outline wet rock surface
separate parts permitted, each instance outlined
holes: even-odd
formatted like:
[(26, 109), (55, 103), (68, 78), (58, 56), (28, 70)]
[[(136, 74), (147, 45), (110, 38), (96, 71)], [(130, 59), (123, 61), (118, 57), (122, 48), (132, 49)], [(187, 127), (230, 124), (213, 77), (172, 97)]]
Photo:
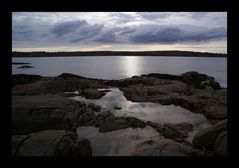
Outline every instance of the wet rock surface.
[(17, 135), (12, 137), (12, 143), (14, 147), (12, 151), (12, 155), (18, 157), (36, 156), (53, 157), (74, 157), (87, 156), (91, 156), (92, 152), (91, 145), (89, 141), (87, 139), (83, 138), (77, 138), (76, 134), (72, 132), (61, 130), (47, 130), (39, 132), (33, 133), (26, 135)]
[(193, 140), (193, 145), (199, 148), (204, 149), (202, 148), (209, 150), (214, 151), (215, 154), (219, 156), (227, 156), (227, 120), (223, 120), (211, 126), (211, 127), (200, 130), (195, 136)]
[[(175, 155), (180, 156), (211, 156), (211, 152), (216, 156), (227, 156), (227, 132), (226, 128), (227, 108), (227, 89), (221, 88), (219, 84), (212, 77), (194, 72), (189, 72), (181, 75), (156, 74), (142, 75), (120, 80), (107, 80), (91, 79), (67, 73), (62, 74), (57, 77), (44, 77), (36, 75), (13, 75), (12, 96), (12, 128), (13, 138), (12, 152), (14, 156), (72, 156), (91, 155), (90, 148), (90, 142), (83, 137), (79, 139), (74, 137), (71, 131), (75, 132), (79, 127), (90, 126), (99, 128), (99, 133), (107, 133), (129, 128), (144, 128), (149, 126), (156, 130), (166, 140), (154, 142), (149, 141), (142, 144), (137, 147), (132, 155), (161, 156), (171, 156)], [(193, 139), (193, 146), (186, 143), (186, 139), (194, 128), (193, 124), (187, 123), (167, 123), (163, 124), (145, 121), (133, 117), (115, 116), (112, 111), (109, 111), (96, 104), (79, 102), (69, 99), (69, 97), (79, 95), (87, 99), (99, 99), (106, 95), (111, 86), (117, 87), (122, 91), (126, 99), (133, 102), (148, 102), (159, 103), (163, 105), (169, 105), (173, 104), (184, 108), (194, 113), (199, 113), (204, 115), (208, 120), (214, 124), (212, 127), (200, 130)], [(122, 110), (122, 106), (115, 105), (112, 110), (118, 111)], [(47, 146), (47, 142), (52, 143), (51, 147)], [(83, 146), (87, 146), (86, 150)]]
[[(135, 102), (154, 102), (159, 103), (163, 105), (169, 105), (171, 104), (178, 105), (195, 113), (201, 113), (205, 115), (208, 119), (223, 119), (227, 118), (227, 89), (221, 88), (219, 83), (215, 81), (213, 77), (202, 74), (195, 72), (188, 72), (180, 76), (164, 74), (154, 74), (144, 75), (128, 79), (118, 81), (110, 81), (106, 84), (114, 86), (118, 86), (128, 100)], [(141, 81), (138, 84), (137, 81)]]
[(211, 156), (213, 155), (209, 152), (206, 152), (198, 149), (192, 146), (178, 143), (173, 141), (169, 139), (162, 139), (164, 140), (155, 141), (151, 140), (147, 141), (145, 141), (137, 145), (134, 152), (131, 154), (134, 156)]

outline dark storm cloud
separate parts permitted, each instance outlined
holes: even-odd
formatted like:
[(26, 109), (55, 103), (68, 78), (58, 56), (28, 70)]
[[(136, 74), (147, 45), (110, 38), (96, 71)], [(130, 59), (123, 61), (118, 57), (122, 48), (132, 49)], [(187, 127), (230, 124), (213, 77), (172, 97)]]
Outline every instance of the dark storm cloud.
[(105, 33), (99, 34), (101, 35), (94, 39), (95, 42), (106, 43), (112, 43), (121, 42), (119, 41), (118, 41), (117, 37), (115, 33), (116, 32), (110, 31), (106, 32), (103, 32)]
[[(90, 17), (81, 18), (80, 14), (73, 18), (76, 14), (70, 16), (68, 21), (66, 18), (57, 20), (58, 16), (57, 14), (48, 14), (42, 15), (35, 13), (34, 15), (21, 13), (13, 15), (13, 21), (12, 34), (13, 44), (27, 44), (30, 46), (36, 44), (53, 45), (66, 45), (79, 44), (110, 43), (133, 44), (164, 43), (174, 44), (172, 43), (198, 42), (222, 39), (227, 37), (226, 13), (219, 13), (201, 12), (191, 13), (157, 12), (137, 12), (132, 14), (124, 13), (113, 13), (110, 15), (104, 17), (96, 16), (90, 19)], [(51, 16), (53, 18), (47, 18)]]
[(22, 38), (26, 39), (30, 39), (32, 37), (33, 31), (31, 27), (26, 25), (16, 25), (12, 31), (13, 37), (12, 35), (13, 40), (21, 40)]
[(137, 30), (134, 28), (126, 27), (121, 29), (120, 29), (118, 33), (120, 36), (126, 35), (127, 34), (133, 33)]
[(193, 31), (177, 27), (168, 26), (168, 27), (161, 28), (155, 29), (154, 28), (150, 30), (140, 30), (134, 35), (130, 37), (130, 41), (136, 43), (170, 43), (191, 42), (196, 42), (207, 41), (215, 39), (222, 39), (226, 37), (227, 36), (226, 29), (222, 27), (221, 28), (203, 29), (197, 29), (197, 27), (193, 27), (195, 28)]
[(88, 43), (90, 39), (96, 37), (94, 36), (98, 36), (101, 32), (104, 26), (105, 25), (96, 24), (92, 25), (87, 22), (88, 21), (82, 20), (79, 20), (75, 21), (69, 21), (61, 23), (59, 23), (55, 25), (51, 28), (49, 33), (54, 33), (59, 40), (67, 41), (70, 43), (75, 43), (82, 42), (82, 41), (86, 43), (87, 41)]
[(52, 27), (50, 31), (58, 37), (60, 37), (65, 34), (74, 32), (81, 26), (83, 26), (87, 24), (88, 23), (84, 20), (82, 21), (70, 21), (57, 24)]

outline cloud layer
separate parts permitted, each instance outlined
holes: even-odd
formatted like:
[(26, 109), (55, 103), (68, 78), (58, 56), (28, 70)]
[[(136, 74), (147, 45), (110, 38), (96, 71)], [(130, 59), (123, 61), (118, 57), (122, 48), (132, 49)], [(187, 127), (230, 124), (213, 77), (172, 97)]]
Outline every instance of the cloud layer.
[(226, 40), (227, 36), (227, 14), (222, 12), (196, 12), (192, 13), (186, 12), (181, 13), (179, 12), (126, 12), (122, 13), (112, 12), (104, 12), (98, 13), (94, 12), (76, 13), (62, 13), (49, 12), (47, 13), (17, 12), (12, 13), (12, 43), (14, 48), (31, 47), (64, 46), (73, 45), (122, 44), (136, 45), (141, 44), (184, 44), (197, 43), (221, 40)]

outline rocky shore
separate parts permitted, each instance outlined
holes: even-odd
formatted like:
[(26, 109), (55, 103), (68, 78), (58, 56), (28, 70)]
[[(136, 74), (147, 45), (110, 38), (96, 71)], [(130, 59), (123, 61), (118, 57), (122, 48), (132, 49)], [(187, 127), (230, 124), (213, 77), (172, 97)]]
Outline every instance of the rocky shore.
[[(227, 156), (227, 88), (221, 88), (219, 83), (213, 77), (195, 72), (188, 72), (181, 75), (157, 74), (142, 75), (120, 80), (104, 80), (87, 78), (72, 74), (64, 73), (56, 77), (44, 77), (37, 75), (30, 75), (20, 74), (12, 76), (12, 156), (20, 157), (29, 156), (72, 157), (88, 156), (100, 154), (107, 155), (96, 147), (101, 143), (107, 143), (116, 144), (115, 140), (111, 137), (122, 135), (127, 132), (127, 142), (132, 142), (129, 152), (124, 155), (136, 156)], [(117, 104), (111, 109), (107, 109), (96, 103), (87, 103), (83, 101), (77, 101), (71, 98), (79, 95), (83, 99), (95, 101), (100, 100), (109, 93), (111, 88), (118, 88), (123, 94), (127, 101), (134, 102), (153, 103), (165, 106), (170, 105), (179, 106), (188, 111), (194, 115), (198, 114), (203, 116), (210, 125), (204, 128), (192, 123), (187, 122), (171, 123), (165, 123), (144, 120), (136, 117), (128, 116), (117, 116), (115, 112), (124, 110), (121, 104)], [(140, 132), (154, 131), (154, 138), (141, 137)], [(130, 135), (128, 132), (133, 133), (139, 131), (139, 137), (135, 139), (129, 139)], [(191, 143), (187, 140), (192, 135)], [(93, 135), (89, 136), (89, 130)], [(128, 110), (130, 114), (130, 108)]]

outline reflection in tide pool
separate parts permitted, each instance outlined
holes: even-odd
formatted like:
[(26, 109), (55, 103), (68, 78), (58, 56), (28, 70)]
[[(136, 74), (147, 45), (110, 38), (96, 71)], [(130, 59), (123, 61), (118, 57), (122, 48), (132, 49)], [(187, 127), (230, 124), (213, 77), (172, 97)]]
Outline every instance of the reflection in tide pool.
[[(101, 99), (86, 99), (80, 96), (77, 96), (70, 98), (78, 101), (82, 101), (86, 103), (93, 103), (101, 106), (101, 107), (112, 111), (112, 113), (116, 116), (122, 116), (133, 117), (146, 121), (150, 121), (162, 124), (169, 123), (175, 123), (173, 124), (181, 123), (185, 122), (193, 124), (194, 126), (207, 122), (207, 119), (203, 116), (205, 115), (193, 113), (179, 106), (171, 105), (162, 105), (158, 103), (140, 102), (132, 102), (127, 100), (124, 96), (122, 92), (117, 88), (112, 88), (110, 89), (105, 89), (105, 90), (111, 90), (105, 94)], [(114, 107), (119, 107), (122, 109), (118, 110), (114, 110)], [(103, 88), (99, 90), (104, 90)]]
[(81, 127), (77, 128), (77, 135), (80, 137), (84, 137), (90, 140), (93, 149), (92, 151), (92, 155), (95, 156), (129, 156), (131, 152), (133, 152), (136, 145), (142, 142), (149, 140), (158, 140), (162, 138), (158, 132), (151, 127), (148, 126), (144, 128), (128, 128), (114, 131), (105, 133), (100, 133), (96, 127)]

